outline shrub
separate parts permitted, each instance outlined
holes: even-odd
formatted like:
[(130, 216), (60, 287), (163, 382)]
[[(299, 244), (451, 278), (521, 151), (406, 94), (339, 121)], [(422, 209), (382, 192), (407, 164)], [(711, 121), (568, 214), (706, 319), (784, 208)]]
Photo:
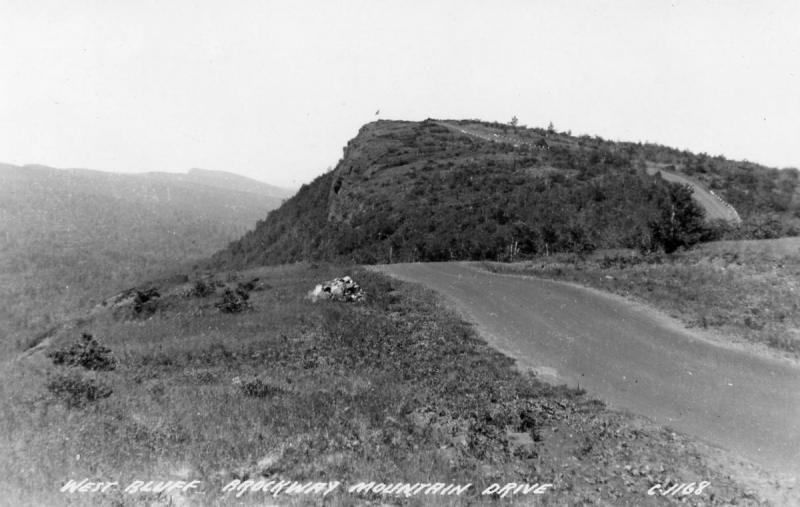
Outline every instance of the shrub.
[(203, 298), (208, 296), (214, 294), (215, 288), (213, 282), (207, 282), (203, 280), (197, 280), (194, 285), (190, 293), (190, 296)]
[(263, 398), (276, 395), (282, 392), (280, 388), (264, 382), (257, 378), (250, 381), (244, 382), (240, 384), (240, 388), (245, 395), (252, 397)]
[(156, 288), (151, 288), (143, 291), (136, 290), (136, 294), (134, 298), (133, 307), (134, 313), (138, 315), (151, 315), (156, 311), (160, 294)]
[(525, 432), (529, 433), (534, 441), (538, 442), (542, 440), (542, 437), (540, 433), (541, 425), (539, 421), (538, 421), (534, 412), (529, 410), (522, 410), (519, 414), (519, 423), (517, 427), (517, 431)]
[(228, 288), (226, 288), (221, 300), (214, 305), (223, 313), (238, 313), (251, 308), (249, 301), (249, 295), (246, 290), (240, 287), (233, 291)]
[(91, 334), (83, 333), (81, 339), (78, 343), (74, 343), (67, 347), (55, 350), (46, 355), (52, 359), (54, 364), (58, 365), (75, 366), (80, 366), (89, 370), (109, 371), (115, 369), (117, 365), (117, 360), (112, 354), (111, 350), (98, 342)]
[(84, 378), (78, 373), (74, 371), (64, 374), (58, 374), (49, 379), (46, 385), (47, 389), (60, 401), (66, 404), (67, 408), (79, 408), (91, 403), (110, 396), (113, 391), (111, 387), (92, 378)]
[(260, 282), (260, 278), (256, 277), (246, 282), (238, 284), (238, 289), (246, 292), (257, 291), (261, 291), (268, 287), (268, 286)]

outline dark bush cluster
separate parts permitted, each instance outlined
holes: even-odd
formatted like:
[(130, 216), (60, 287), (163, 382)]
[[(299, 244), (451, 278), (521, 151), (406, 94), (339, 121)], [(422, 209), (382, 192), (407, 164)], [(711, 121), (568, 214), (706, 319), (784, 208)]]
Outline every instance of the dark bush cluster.
[(134, 298), (133, 307), (134, 314), (139, 315), (152, 315), (158, 309), (158, 299), (160, 298), (160, 294), (156, 288), (150, 288), (142, 291), (136, 290)]
[(214, 294), (216, 289), (215, 285), (213, 281), (197, 280), (189, 294), (191, 297), (195, 297), (204, 298)]
[(243, 393), (247, 396), (260, 398), (264, 398), (270, 396), (274, 396), (283, 392), (280, 388), (265, 382), (257, 378), (242, 383), (240, 387)]
[(519, 424), (517, 427), (518, 431), (528, 432), (530, 434), (534, 441), (541, 441), (542, 437), (539, 431), (541, 424), (537, 419), (535, 413), (529, 410), (522, 410), (519, 414)]
[(68, 408), (80, 408), (90, 403), (110, 396), (113, 391), (111, 387), (103, 383), (91, 378), (84, 378), (77, 372), (73, 371), (66, 373), (60, 373), (50, 378), (47, 383), (46, 387), (55, 397), (66, 404)]
[(242, 290), (247, 292), (256, 291), (261, 291), (269, 287), (261, 282), (260, 283), (260, 278), (256, 277), (246, 282), (240, 283), (238, 284), (238, 288)]
[(117, 361), (110, 349), (99, 343), (91, 334), (83, 333), (79, 342), (71, 344), (67, 347), (61, 348), (50, 352), (46, 355), (51, 358), (56, 365), (75, 366), (80, 366), (88, 370), (103, 371), (109, 371), (115, 369), (117, 365)]
[(252, 308), (251, 304), (249, 302), (249, 295), (247, 291), (240, 287), (235, 290), (236, 291), (226, 288), (220, 300), (214, 306), (224, 313), (239, 313)]

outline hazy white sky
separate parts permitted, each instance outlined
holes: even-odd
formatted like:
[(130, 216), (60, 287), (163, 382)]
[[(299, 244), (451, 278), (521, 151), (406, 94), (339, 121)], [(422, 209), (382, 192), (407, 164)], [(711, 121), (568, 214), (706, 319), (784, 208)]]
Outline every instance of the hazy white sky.
[(344, 145), (380, 109), (382, 119), (467, 118), (507, 121), (514, 115), (529, 126), (546, 126), (551, 120), (558, 129), (622, 140), (648, 141), (781, 167), (800, 166), (800, 2), (794, 1), (427, 1), (364, 1), (64, 0), (0, 0), (0, 162), (123, 171), (184, 171), (192, 167), (227, 170), (283, 186), (299, 186), (338, 162)]

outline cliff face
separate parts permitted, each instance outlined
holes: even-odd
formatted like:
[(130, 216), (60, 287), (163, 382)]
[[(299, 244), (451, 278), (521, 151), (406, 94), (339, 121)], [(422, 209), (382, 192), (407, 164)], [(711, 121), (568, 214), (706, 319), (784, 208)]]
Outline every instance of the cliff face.
[(416, 122), (379, 121), (368, 124), (361, 128), (357, 136), (348, 143), (344, 150), (344, 156), (335, 169), (330, 191), (329, 220), (349, 222), (358, 214), (367, 211), (362, 196), (374, 192), (376, 185), (398, 177), (402, 172), (395, 168), (387, 168), (384, 163), (388, 157), (401, 151), (412, 145), (416, 134), (415, 130)]

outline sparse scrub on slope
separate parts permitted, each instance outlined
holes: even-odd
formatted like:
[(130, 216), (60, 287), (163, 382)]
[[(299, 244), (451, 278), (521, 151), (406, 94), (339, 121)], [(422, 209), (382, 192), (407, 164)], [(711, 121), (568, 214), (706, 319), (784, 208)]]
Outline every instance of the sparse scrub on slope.
[(89, 370), (109, 371), (115, 369), (117, 365), (117, 361), (109, 348), (103, 345), (89, 333), (83, 333), (80, 340), (67, 346), (48, 352), (48, 355), (56, 365), (79, 366)]
[(249, 293), (241, 287), (237, 287), (234, 291), (227, 287), (224, 291), (219, 301), (214, 305), (218, 310), (224, 313), (240, 313), (244, 311), (252, 309), (252, 305), (249, 301)]
[(112, 388), (104, 382), (94, 378), (84, 376), (78, 372), (74, 371), (56, 373), (49, 378), (46, 384), (48, 391), (59, 401), (64, 403), (69, 409), (81, 408), (89, 404), (110, 396), (113, 392)]
[(188, 295), (191, 297), (205, 298), (216, 293), (216, 285), (214, 281), (204, 280), (196, 280), (191, 290)]
[[(230, 318), (214, 313), (191, 312), (205, 301), (182, 297), (147, 321), (95, 321), (96, 332), (118, 354), (125, 367), (106, 374), (103, 385), (114, 387), (114, 394), (87, 380), (60, 380), (50, 385), (36, 378), (56, 365), (25, 362), (0, 387), (0, 420), (7, 431), (0, 433), (0, 464), (10, 499), (48, 505), (64, 500), (55, 488), (28, 488), (31, 483), (62, 484), (69, 478), (94, 476), (100, 469), (106, 477), (168, 476), (180, 470), (202, 480), (207, 491), (216, 492), (233, 479), (281, 476), (303, 481), (326, 477), (352, 484), (365, 480), (381, 481), (474, 483), (476, 490), (498, 480), (521, 483), (535, 479), (554, 482), (551, 504), (568, 504), (590, 500), (612, 504), (656, 505), (643, 494), (655, 479), (703, 476), (715, 482), (715, 499), (702, 498), (706, 504), (725, 505), (744, 498), (741, 487), (703, 463), (692, 443), (679, 435), (667, 438), (650, 423), (608, 410), (573, 389), (550, 386), (514, 369), (514, 362), (479, 340), (470, 326), (439, 305), (430, 292), (351, 267), (294, 265), (260, 269), (252, 274), (268, 281), (272, 290), (251, 292), (254, 310)], [(362, 304), (315, 304), (305, 298), (308, 288), (347, 271), (371, 296)], [(83, 410), (39, 409), (33, 401), (43, 392)], [(331, 503), (366, 502), (370, 497), (337, 492)], [(634, 461), (655, 471), (635, 475), (623, 468)], [(111, 504), (109, 496), (95, 495), (91, 502)], [(213, 506), (218, 496), (192, 498)], [(72, 368), (92, 379), (98, 374)], [(484, 500), (472, 492), (467, 501)], [(27, 442), (23, 451), (15, 442)]]

